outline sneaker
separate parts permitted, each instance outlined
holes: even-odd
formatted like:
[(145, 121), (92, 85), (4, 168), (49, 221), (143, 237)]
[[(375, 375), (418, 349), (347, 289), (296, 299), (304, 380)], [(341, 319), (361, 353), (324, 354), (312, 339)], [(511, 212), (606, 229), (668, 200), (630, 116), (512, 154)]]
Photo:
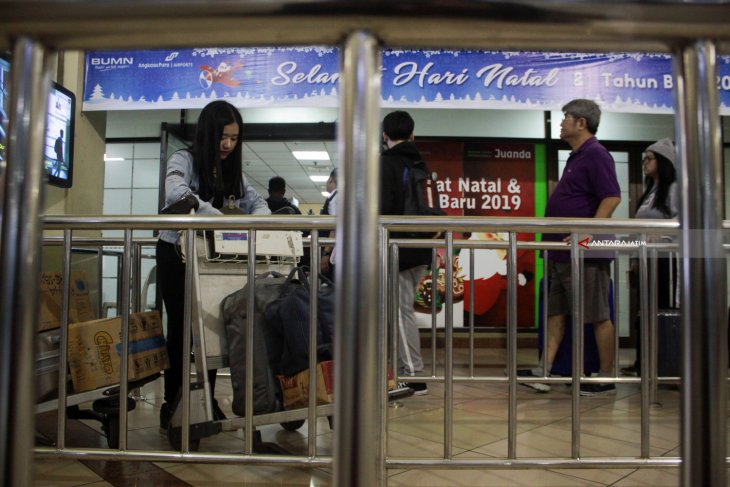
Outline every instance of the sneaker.
[(405, 384), (406, 386), (414, 391), (414, 395), (422, 396), (428, 394), (428, 387), (426, 383), (418, 382), (410, 382)]
[(169, 423), (172, 415), (172, 412), (169, 407), (168, 403), (164, 402), (162, 405), (160, 411), (160, 418), (159, 422), (160, 424), (159, 431), (163, 434), (167, 434), (168, 430)]
[[(529, 388), (537, 392), (546, 393), (551, 391), (551, 386), (547, 384), (536, 382), (519, 382), (518, 384), (525, 387)], [(533, 377), (537, 378), (538, 376), (535, 375), (531, 369), (521, 369), (517, 371), (517, 377)]]
[(637, 377), (640, 376), (640, 370), (635, 366), (637, 365), (632, 365), (630, 366), (621, 368), (620, 371), (622, 375), (629, 376)]
[(591, 383), (589, 384), (581, 384), (580, 389), (580, 395), (583, 396), (616, 395), (616, 389), (615, 384), (609, 384)]
[(212, 403), (213, 421), (222, 421), (227, 419), (225, 415), (221, 409), (220, 408), (217, 400), (213, 398)]

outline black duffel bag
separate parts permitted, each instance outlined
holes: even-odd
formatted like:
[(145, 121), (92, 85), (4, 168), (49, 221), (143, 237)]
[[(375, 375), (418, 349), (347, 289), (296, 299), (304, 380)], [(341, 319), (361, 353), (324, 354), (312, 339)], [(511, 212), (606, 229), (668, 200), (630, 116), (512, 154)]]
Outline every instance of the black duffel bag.
[[(270, 303), (265, 309), (265, 317), (269, 333), (278, 334), (278, 338), (269, 342), (281, 344), (279, 350), (269, 349), (269, 360), (276, 374), (291, 376), (309, 368), (309, 326), (310, 322), (309, 315), (310, 282), (304, 267), (297, 267), (291, 271), (285, 283), (281, 286), (279, 298)], [(331, 360), (334, 331), (335, 293), (332, 281), (320, 275), (320, 284), (317, 296), (317, 361)]]

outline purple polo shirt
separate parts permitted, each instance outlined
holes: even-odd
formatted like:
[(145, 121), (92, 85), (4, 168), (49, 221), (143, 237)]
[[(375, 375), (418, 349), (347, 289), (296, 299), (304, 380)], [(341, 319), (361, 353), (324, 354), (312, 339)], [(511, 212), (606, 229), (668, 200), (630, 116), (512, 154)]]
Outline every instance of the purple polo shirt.
[[(586, 141), (576, 150), (570, 154), (561, 178), (546, 204), (545, 217), (559, 217), (590, 218), (594, 217), (601, 201), (608, 197), (621, 197), (621, 191), (617, 179), (614, 160), (606, 148), (601, 145), (596, 138), (592, 137)], [(569, 262), (570, 254), (566, 251), (550, 251), (548, 259), (560, 262)], [(543, 234), (543, 241), (561, 241), (569, 234)], [(610, 258), (610, 254), (598, 255), (591, 251), (592, 260)], [(593, 238), (603, 238), (597, 235)]]

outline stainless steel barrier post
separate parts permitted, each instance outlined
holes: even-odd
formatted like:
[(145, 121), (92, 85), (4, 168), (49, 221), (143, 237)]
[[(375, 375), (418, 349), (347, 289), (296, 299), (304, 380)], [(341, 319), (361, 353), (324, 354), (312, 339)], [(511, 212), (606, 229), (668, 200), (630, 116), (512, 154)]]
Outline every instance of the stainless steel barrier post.
[(379, 180), (379, 146), (380, 52), (377, 40), (368, 32), (356, 31), (347, 37), (342, 53), (340, 114), (338, 128), (340, 170), (344, 184), (339, 193), (343, 211), (337, 211), (337, 234), (340, 265), (336, 266), (336, 340), (335, 355), (337, 401), (335, 406), (334, 485), (353, 487), (371, 487), (385, 484), (385, 459), (380, 456), (382, 450), (379, 423), (384, 420), (384, 411), (378, 409), (377, 387), (379, 370), (378, 355), (378, 327), (377, 301), (380, 266), (374, 264), (380, 258), (378, 234)]
[(613, 319), (614, 329), (614, 352), (613, 375), (618, 377), (619, 371), (620, 343), (619, 338), (619, 333), (621, 320), (620, 318), (621, 314), (620, 283), (620, 267), (619, 258), (621, 254), (617, 251), (614, 252), (613, 271), (613, 276), (614, 276), (612, 285), (613, 293), (613, 303), (614, 315)]
[[(396, 382), (398, 382), (398, 376), (400, 368), (399, 349), (399, 318), (399, 283), (398, 272), (399, 262), (398, 245), (392, 245), (387, 247), (388, 267), (388, 271), (385, 278), (388, 283), (387, 294), (387, 323), (390, 327), (388, 335), (390, 339), (390, 356), (391, 364)], [(389, 239), (389, 231), (385, 228), (383, 239), (387, 243)]]
[(544, 358), (547, 353), (548, 333), (548, 310), (549, 276), (549, 266), (548, 255), (549, 251), (545, 250), (543, 253), (543, 279), (541, 287), (542, 297), (542, 305), (539, 311), (542, 315), (542, 320), (543, 332), (541, 342), (542, 352), (541, 354), (543, 367), (543, 374), (547, 376), (550, 372), (547, 368), (547, 360)]
[(583, 313), (582, 270), (582, 253), (578, 246), (579, 235), (573, 232), (570, 241), (571, 253), (572, 315), (572, 458), (580, 458), (580, 379), (583, 374), (583, 356), (582, 352), (583, 334)]
[(658, 301), (657, 297), (658, 291), (657, 269), (658, 265), (656, 248), (652, 248), (650, 252), (651, 257), (648, 262), (648, 311), (649, 309), (648, 319), (649, 351), (645, 358), (642, 356), (646, 371), (641, 373), (643, 377), (644, 373), (649, 380), (650, 390), (649, 396), (651, 404), (657, 404), (658, 376), (658, 330), (657, 321)]
[(124, 229), (124, 248), (122, 258), (122, 272), (121, 276), (122, 292), (121, 299), (118, 303), (118, 310), (121, 317), (121, 343), (122, 351), (120, 361), (119, 416), (119, 450), (126, 450), (127, 446), (127, 399), (129, 391), (128, 387), (129, 367), (129, 321), (130, 299), (130, 277), (132, 245), (132, 229)]
[[(647, 459), (650, 455), (650, 413), (650, 408), (653, 398), (650, 392), (652, 388), (651, 384), (656, 380), (652, 370), (653, 365), (650, 359), (650, 345), (648, 284), (647, 246), (641, 246), (639, 250), (639, 294), (640, 328), (639, 333), (641, 338), (640, 349), (636, 353), (640, 353), (642, 362), (640, 375), (641, 379), (641, 456)], [(647, 235), (641, 234), (642, 241), (646, 241)]]
[[(255, 312), (247, 312), (245, 328), (245, 358), (246, 362), (245, 379), (245, 403), (244, 408), (245, 416), (244, 439), (244, 453), (250, 456), (253, 452), (254, 430), (253, 421), (254, 412), (253, 403), (253, 385), (254, 375), (253, 371), (254, 339), (254, 328), (256, 325), (254, 321)], [(247, 310), (255, 310), (256, 253), (256, 229), (249, 229), (248, 241), (247, 281), (248, 287), (247, 300)], [(209, 391), (205, 390), (206, 398), (209, 397)]]
[[(388, 348), (389, 338), (389, 332), (388, 323), (392, 323), (389, 318), (389, 311), (388, 285), (389, 255), (388, 250), (388, 231), (383, 226), (379, 226), (379, 233), (380, 247), (383, 251), (383, 258), (379, 260), (380, 276), (378, 300), (378, 322), (384, 324), (378, 327), (378, 343), (383, 344), (378, 350), (378, 360), (381, 370), (388, 370), (388, 363), (391, 356), (395, 357)], [(379, 425), (379, 434), (382, 438), (377, 455), (384, 459), (387, 459), (387, 426), (388, 414), (384, 413), (388, 410), (388, 395), (389, 391), (387, 373), (379, 376), (378, 387), (379, 395), (378, 408), (384, 411), (382, 419)], [(397, 388), (397, 365), (394, 360), (390, 367)], [(387, 475), (387, 471), (383, 469), (383, 475)], [(380, 482), (386, 484), (386, 479)]]
[(727, 360), (726, 339), (726, 265), (722, 248), (723, 181), (716, 70), (716, 51), (712, 40), (699, 40), (676, 50), (674, 57), (676, 128), (679, 163), (679, 182), (682, 196), (680, 214), (681, 232), (680, 239), (682, 278), (681, 301), (681, 325), (682, 351), (681, 358), (682, 422), (681, 445), (683, 461), (681, 465), (681, 481), (683, 486), (726, 486), (726, 454)]
[(469, 302), (470, 304), (468, 325), (469, 329), (469, 377), (474, 378), (475, 346), (475, 327), (474, 285), (473, 285), (475, 269), (474, 270), (475, 248), (468, 248), (470, 258), (469, 263), (469, 277), (470, 281), (469, 292)]
[(99, 244), (97, 248), (97, 278), (98, 288), (97, 297), (97, 312), (96, 316), (99, 318), (103, 318), (106, 317), (102, 315), (103, 309), (103, 276), (104, 260), (103, 245)]
[[(453, 385), (454, 374), (453, 363), (453, 268), (450, 257), (448, 262), (445, 266), (446, 290), (446, 296), (445, 303), (443, 303), (445, 332), (444, 389), (444, 458), (448, 460), (453, 459), (453, 421), (454, 413), (453, 394), (454, 390)], [(453, 255), (453, 232), (449, 230), (446, 234), (446, 244), (445, 253), (448, 257)], [(435, 303), (435, 296), (438, 291), (436, 280), (432, 285), (432, 293)], [(435, 362), (432, 367), (435, 376)], [(436, 272), (439, 269), (431, 269)], [(438, 274), (432, 274), (433, 277)]]
[(141, 266), (142, 244), (134, 241), (132, 249), (132, 272), (131, 287), (132, 291), (131, 300), (131, 311), (137, 313), (143, 311), (141, 308), (141, 290), (142, 286), (141, 271)]
[(195, 269), (192, 264), (196, 252), (195, 229), (189, 228), (184, 232), (187, 252), (185, 271), (185, 289), (183, 333), (182, 370), (181, 403), (181, 449), (183, 453), (189, 452), (190, 430), (190, 373), (191, 367), (190, 360), (192, 324), (193, 314), (193, 279)]
[[(431, 305), (431, 376), (436, 377), (437, 353), (437, 334), (438, 302), (437, 297), (438, 289), (437, 289), (440, 270), (438, 263), (438, 254), (436, 248), (432, 248), (431, 273), (432, 278), (431, 291), (432, 298)], [(443, 309), (444, 303), (441, 303)]]
[(0, 237), (0, 367), (0, 458), (1, 486), (13, 487), (31, 485), (34, 435), (34, 388), (28, 385), (34, 383), (34, 343), (37, 318), (40, 259), (40, 206), (44, 189), (42, 185), (42, 157), (44, 122), (50, 79), (50, 64), (40, 43), (26, 37), (18, 37), (14, 44), (11, 80), (7, 165), (0, 164), (0, 206), (2, 210)]
[(317, 340), (319, 281), (320, 257), (318, 231), (315, 229), (310, 233), (312, 248), (317, 250), (310, 250), (310, 259), (311, 263), (310, 272), (309, 321), (309, 338), (310, 342), (309, 351), (309, 406), (307, 418), (308, 450), (308, 454), (311, 458), (316, 455), (317, 424), (317, 395), (316, 391), (317, 383)]
[[(66, 374), (60, 373), (60, 371), (66, 371), (68, 367), (68, 345), (70, 289), (70, 285), (64, 285), (62, 292), (62, 300), (60, 322), (60, 337), (58, 361), (58, 395), (57, 418), (57, 437), (56, 444), (57, 448), (61, 449), (65, 448), (65, 436), (67, 420), (66, 412), (68, 391)], [(71, 252), (72, 232), (70, 229), (64, 229), (63, 242), (62, 273), (62, 283), (70, 283)]]
[[(517, 424), (517, 395), (516, 374), (517, 352), (517, 240), (515, 232), (510, 232), (507, 260), (507, 318), (507, 334), (508, 338), (507, 363), (509, 378), (508, 417), (508, 458), (515, 459), (517, 452), (516, 444)], [(543, 357), (545, 352), (543, 348)]]

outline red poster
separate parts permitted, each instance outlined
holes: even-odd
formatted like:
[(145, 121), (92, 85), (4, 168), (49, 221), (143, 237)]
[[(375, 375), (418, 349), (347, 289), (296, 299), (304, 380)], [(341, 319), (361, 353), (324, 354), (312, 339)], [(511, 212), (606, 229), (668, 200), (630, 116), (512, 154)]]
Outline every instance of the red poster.
[[(441, 194), (442, 206), (450, 216), (475, 215), (505, 217), (535, 216), (534, 186), (535, 178), (534, 144), (500, 143), (481, 143), (441, 141), (416, 142), (431, 171), (437, 172), (438, 188)], [(475, 324), (482, 326), (505, 326), (507, 319), (507, 249), (478, 249), (474, 251), (474, 276), (469, 276), (470, 252), (466, 248), (457, 253), (458, 276), (455, 289), (460, 288), (463, 282), (463, 296), (457, 296), (458, 300), (463, 299), (463, 314), (466, 315), (473, 307), (475, 315)], [(518, 289), (518, 326), (534, 327), (534, 294), (535, 252), (520, 250), (517, 257)], [(454, 237), (478, 240), (507, 241), (508, 233), (474, 232)], [(518, 240), (533, 240), (533, 234), (518, 234)], [(472, 286), (475, 294), (473, 306), (468, 297)], [(455, 305), (454, 312), (455, 318), (458, 310)]]

